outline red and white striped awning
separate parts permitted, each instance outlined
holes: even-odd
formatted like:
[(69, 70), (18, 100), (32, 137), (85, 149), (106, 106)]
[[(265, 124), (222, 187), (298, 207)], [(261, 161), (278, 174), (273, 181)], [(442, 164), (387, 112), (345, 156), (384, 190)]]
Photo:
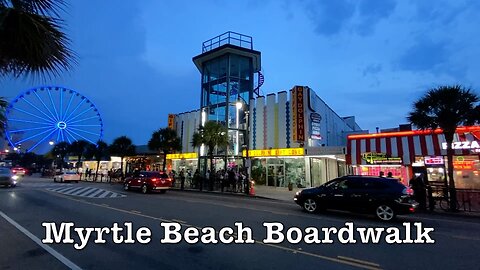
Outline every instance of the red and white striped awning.
[[(385, 153), (389, 157), (401, 157), (403, 165), (409, 165), (413, 163), (416, 156), (447, 156), (446, 149), (443, 149), (442, 144), (446, 142), (443, 134), (441, 130), (427, 131), (417, 130), (413, 131), (396, 132), (356, 135), (352, 135), (348, 136), (347, 149), (347, 163), (354, 165), (367, 165), (367, 161), (362, 159), (362, 154), (371, 152), (376, 153)], [(454, 138), (454, 142), (471, 142), (475, 141), (479, 142), (480, 136), (480, 127), (466, 127), (458, 128)], [(472, 149), (454, 149), (455, 155), (467, 155), (472, 154)]]

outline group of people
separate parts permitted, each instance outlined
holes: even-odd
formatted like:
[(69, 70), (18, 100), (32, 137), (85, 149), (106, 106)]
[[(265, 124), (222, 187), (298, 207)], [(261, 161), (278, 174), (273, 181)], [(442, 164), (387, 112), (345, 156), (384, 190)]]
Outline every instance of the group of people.
[[(413, 192), (415, 200), (419, 203), (419, 208), (422, 210), (426, 210), (427, 194), (427, 184), (426, 179), (425, 179), (423, 174), (417, 174), (409, 181), (409, 185)], [(393, 174), (392, 172), (388, 172), (387, 174), (387, 178), (393, 178)], [(380, 177), (385, 177), (383, 171), (380, 172)]]
[(80, 176), (80, 180), (82, 180), (83, 175), (84, 179), (88, 181), (89, 180), (95, 181), (100, 180), (101, 183), (105, 177), (105, 181), (111, 181), (111, 176), (113, 172), (113, 169), (107, 170), (106, 168), (104, 169), (99, 169), (97, 174), (96, 170), (89, 168), (86, 169), (84, 174), (83, 173), (83, 169), (79, 167), (78, 172)]

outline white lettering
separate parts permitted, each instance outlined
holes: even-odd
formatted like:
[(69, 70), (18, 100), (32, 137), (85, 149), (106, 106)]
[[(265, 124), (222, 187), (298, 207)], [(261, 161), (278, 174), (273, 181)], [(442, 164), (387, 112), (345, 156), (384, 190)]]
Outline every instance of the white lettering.
[[(190, 227), (186, 229), (184, 233), (184, 238), (186, 242), (190, 244), (194, 244), (198, 242), (198, 239), (199, 233), (198, 229), (197, 229), (193, 227)], [(193, 237), (195, 238), (192, 238)]]
[(320, 244), (321, 242), (321, 240), (319, 238), (319, 232), (317, 228), (313, 227), (307, 227), (305, 230), (306, 236), (305, 234), (304, 240), (306, 244)]
[(405, 240), (404, 238), (403, 243), (413, 243), (413, 240), (411, 238), (411, 224), (409, 222), (405, 222), (402, 224), (405, 228)]
[[(287, 230), (287, 241), (290, 243), (294, 244), (298, 244), (302, 239), (302, 233), (301, 229), (300, 229), (296, 227), (292, 227)], [(296, 238), (293, 238), (293, 234), (297, 235), (296, 236)]]
[(109, 234), (110, 232), (110, 228), (105, 227), (103, 228), (96, 228), (95, 230), (97, 234), (97, 239), (93, 242), (95, 243), (99, 243), (103, 244), (106, 243), (106, 240), (103, 239), (103, 234)]
[[(142, 244), (146, 244), (150, 243), (151, 239), (151, 231), (149, 228), (145, 227), (142, 227), (138, 229), (136, 233), (136, 238), (138, 242)], [(146, 237), (145, 239), (143, 238)]]
[[(72, 244), (75, 241), (71, 238), (70, 233), (71, 228), (75, 225), (72, 222), (68, 223), (61, 223), (60, 225), (60, 229), (58, 232), (56, 227), (56, 223), (53, 222), (49, 223), (45, 222), (41, 224), (43, 225), (41, 226), (45, 227), (45, 239), (42, 239), (42, 243), (48, 244), (55, 243), (60, 243), (60, 242)], [(52, 233), (53, 234), (53, 238), (55, 239), (52, 239)], [(65, 231), (65, 236), (64, 234)], [(63, 237), (63, 242), (62, 240)]]
[[(234, 232), (232, 228), (228, 227), (223, 227), (219, 232), (219, 236), (220, 242), (224, 243), (225, 244), (229, 244), (233, 242), (234, 240), (233, 235), (232, 237), (233, 232)], [(226, 237), (227, 236), (229, 237)]]
[[(74, 244), (74, 248), (78, 250), (80, 250), (84, 249), (87, 244), (91, 234), (94, 230), (94, 228), (75, 228), (74, 230), (76, 231), (80, 239), (80, 241), (81, 245), (80, 245), (77, 243)], [(83, 231), (85, 231), (85, 234), (83, 234)]]
[(355, 229), (359, 232), (361, 239), (362, 243), (369, 243), (371, 240), (371, 243), (379, 243), (379, 240), (381, 235), (385, 229), (386, 228), (359, 228)]
[(322, 243), (333, 243), (333, 240), (330, 239), (330, 233), (335, 234), (337, 233), (337, 229), (333, 227), (329, 228), (322, 228), (323, 233), (325, 234), (325, 238), (323, 239)]
[[(356, 241), (354, 238), (353, 222), (346, 222), (345, 225), (347, 227), (344, 227), (338, 230), (338, 238), (340, 242), (340, 243), (344, 244), (351, 243), (356, 243)], [(344, 233), (348, 233), (346, 234), (348, 235), (346, 239), (344, 237)]]
[[(421, 222), (417, 222), (413, 224), (417, 227), (417, 237), (415, 241), (413, 242), (418, 243), (435, 243), (435, 240), (431, 239), (429, 235), (429, 233), (434, 231), (434, 228), (423, 228), (423, 232), (422, 229), (422, 224)], [(426, 241), (422, 239), (425, 238), (426, 240)]]
[[(267, 228), (267, 235), (266, 239), (263, 240), (263, 243), (275, 244), (282, 243), (284, 240), (284, 236), (282, 232), (282, 231), (284, 227), (282, 223), (276, 222), (271, 223), (265, 222), (264, 221), (263, 226)], [(273, 235), (277, 237), (274, 239)]]
[(400, 238), (400, 231), (398, 228), (394, 227), (390, 227), (386, 229), (386, 232), (387, 234), (385, 238), (386, 243), (391, 244), (395, 244), (395, 243), (399, 244), (403, 242), (402, 241)]
[(205, 227), (201, 230), (203, 234), (201, 237), (201, 242), (204, 244), (214, 244), (218, 243), (218, 241), (215, 236), (216, 234), (216, 232), (214, 228), (210, 227)]
[(118, 223), (114, 223), (111, 229), (112, 233), (113, 233), (112, 238), (114, 243), (119, 244), (123, 243), (124, 238), (123, 235), (119, 235), (119, 232), (123, 231), (123, 228), (118, 227)]
[[(181, 240), (181, 235), (179, 232), (180, 228), (181, 230), (181, 226), (179, 223), (169, 222), (163, 222), (159, 224), (164, 228), (165, 232), (164, 238), (162, 240), (161, 238), (161, 243), (165, 243), (172, 244), (179, 243)], [(171, 239), (172, 236), (176, 238)]]
[[(237, 231), (238, 237), (235, 241), (235, 243), (247, 243), (251, 244), (255, 243), (252, 236), (252, 231), (250, 227), (244, 227), (242, 222), (236, 222), (235, 225), (237, 227)], [(244, 235), (245, 233), (245, 237)]]

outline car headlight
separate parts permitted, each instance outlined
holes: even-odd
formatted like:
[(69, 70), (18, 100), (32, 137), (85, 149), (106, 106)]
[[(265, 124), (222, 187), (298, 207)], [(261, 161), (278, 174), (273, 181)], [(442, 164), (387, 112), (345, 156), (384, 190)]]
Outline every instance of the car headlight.
[(20, 177), (17, 175), (16, 175), (12, 176), (13, 181), (14, 180), (16, 180)]
[(301, 191), (297, 191), (295, 195), (297, 196), (300, 195)]

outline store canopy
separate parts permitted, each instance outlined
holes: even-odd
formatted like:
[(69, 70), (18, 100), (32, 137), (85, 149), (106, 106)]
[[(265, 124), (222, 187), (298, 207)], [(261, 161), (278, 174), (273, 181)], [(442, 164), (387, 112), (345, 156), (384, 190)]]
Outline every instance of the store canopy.
[[(353, 165), (395, 164), (408, 165), (412, 164), (417, 156), (446, 156), (446, 141), (441, 129), (435, 130), (421, 130), (383, 133), (352, 135), (348, 136), (347, 147), (347, 163)], [(461, 155), (480, 154), (480, 126), (473, 126), (471, 127), (459, 127), (454, 137), (454, 141), (453, 146), (455, 155)]]

